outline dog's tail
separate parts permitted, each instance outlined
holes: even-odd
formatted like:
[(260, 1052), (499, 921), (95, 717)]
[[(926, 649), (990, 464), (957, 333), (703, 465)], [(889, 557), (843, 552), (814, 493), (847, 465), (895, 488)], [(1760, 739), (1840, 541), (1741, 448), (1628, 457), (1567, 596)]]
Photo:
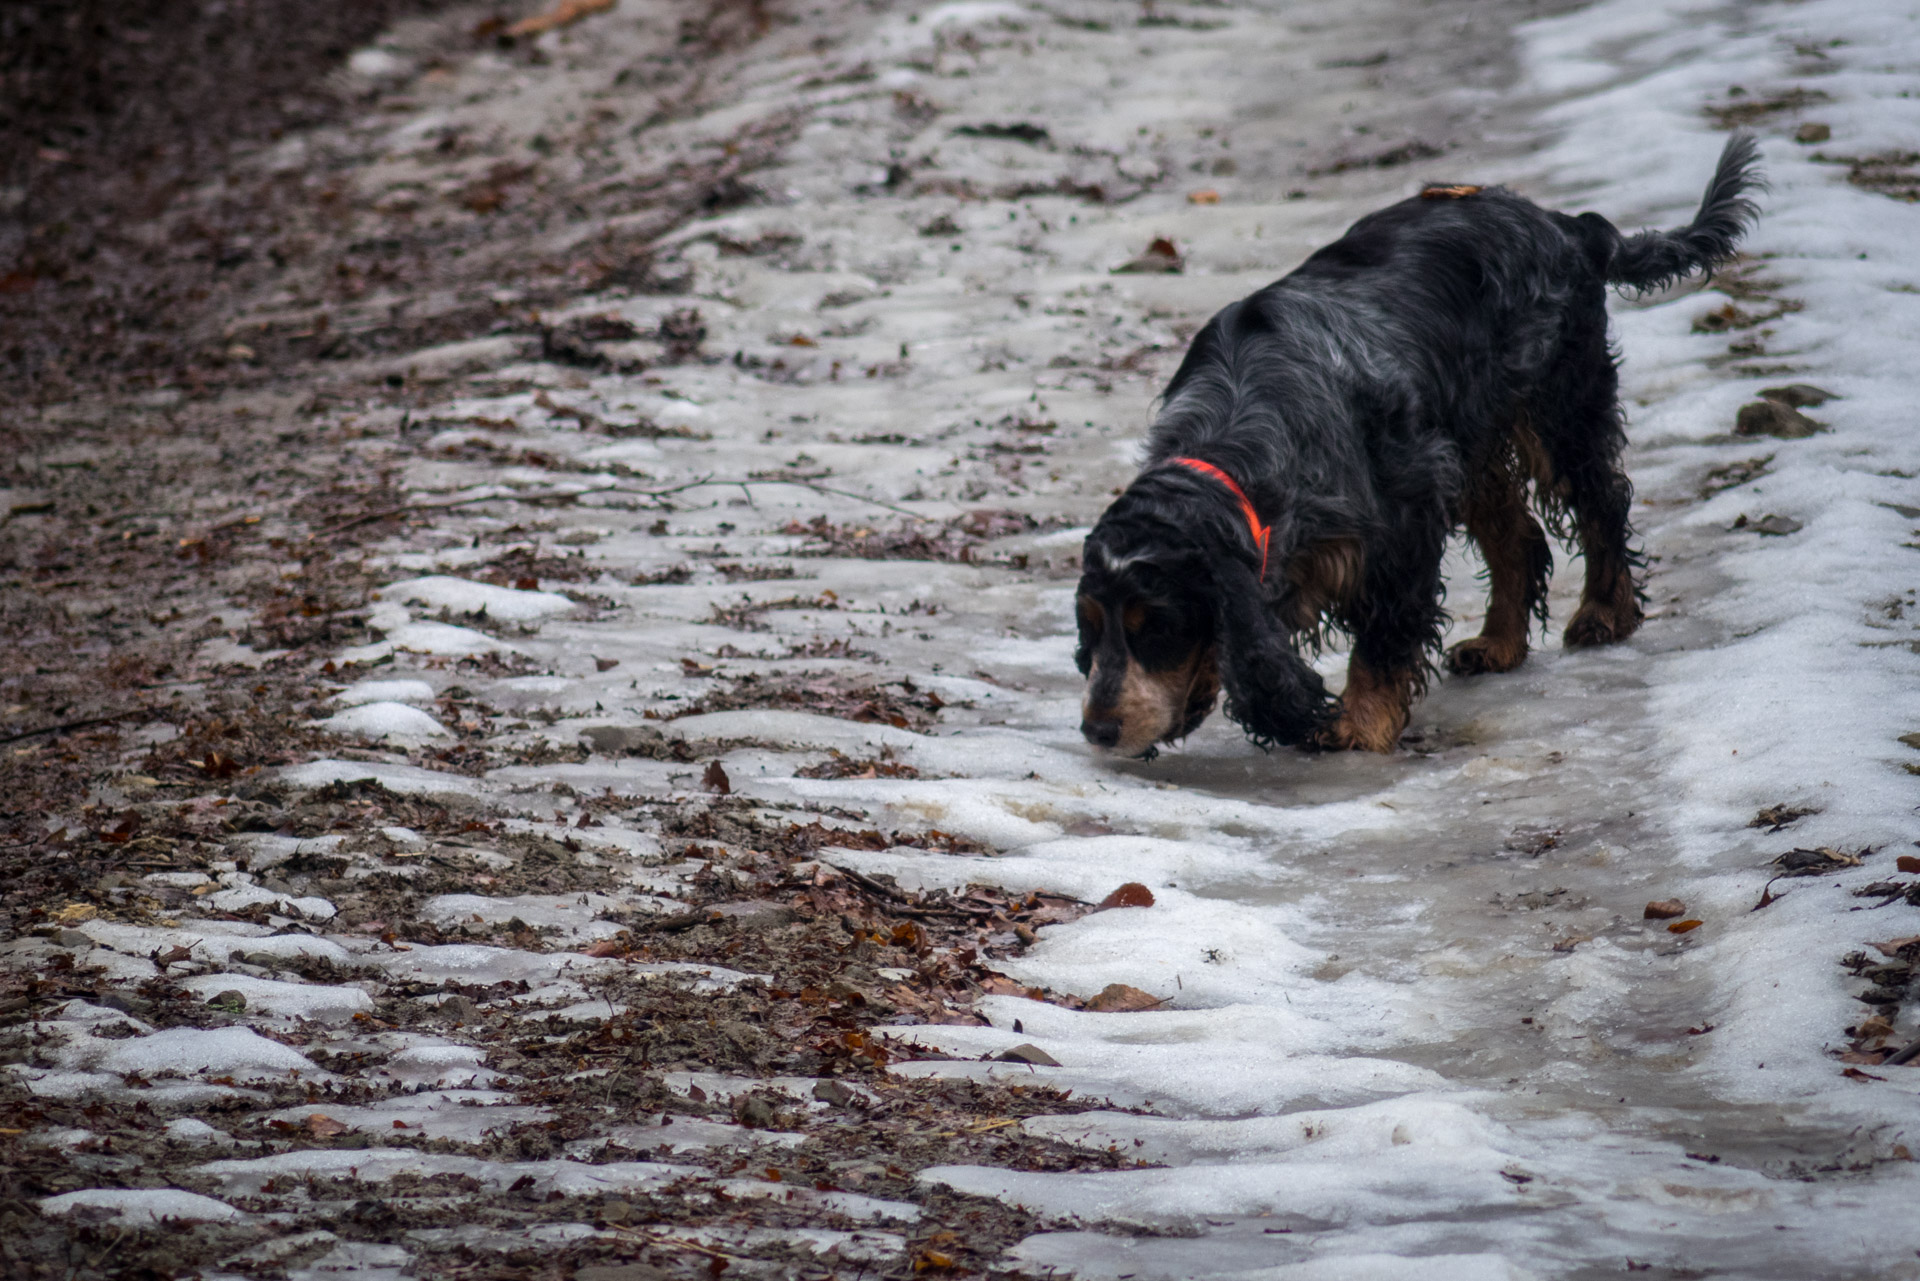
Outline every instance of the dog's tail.
[(1606, 227), (1606, 278), (1609, 283), (1627, 285), (1643, 291), (1663, 288), (1698, 270), (1710, 269), (1731, 259), (1745, 231), (1757, 217), (1758, 207), (1746, 193), (1766, 187), (1759, 170), (1758, 147), (1751, 133), (1738, 133), (1727, 142), (1692, 224), (1672, 231), (1644, 231), (1626, 237), (1596, 215), (1583, 215), (1580, 221)]

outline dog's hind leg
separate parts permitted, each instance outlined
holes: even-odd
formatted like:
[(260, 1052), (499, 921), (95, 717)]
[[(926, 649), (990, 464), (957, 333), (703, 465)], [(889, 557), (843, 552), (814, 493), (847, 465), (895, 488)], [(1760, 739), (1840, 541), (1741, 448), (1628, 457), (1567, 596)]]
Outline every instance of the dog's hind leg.
[[(1570, 514), (1585, 563), (1585, 581), (1580, 605), (1564, 630), (1564, 643), (1571, 649), (1623, 641), (1637, 630), (1643, 618), (1635, 572), (1639, 559), (1633, 550), (1630, 517), (1633, 489), (1618, 460), (1626, 442), (1617, 400), (1617, 374), (1600, 326), (1557, 362), (1551, 401), (1556, 406), (1555, 421), (1543, 423), (1540, 434), (1549, 476), (1536, 477), (1542, 496)], [(1604, 327), (1604, 303), (1596, 301), (1594, 307)]]
[(1523, 478), (1516, 474), (1510, 460), (1502, 456), (1478, 477), (1466, 503), (1466, 526), (1487, 564), (1490, 599), (1481, 635), (1454, 645), (1445, 656), (1449, 671), (1462, 675), (1506, 672), (1520, 665), (1527, 655), (1530, 617), (1543, 612), (1552, 565), (1551, 551), (1544, 532), (1528, 510)]
[(1572, 504), (1585, 565), (1585, 580), (1581, 602), (1563, 634), (1567, 648), (1580, 648), (1623, 641), (1639, 629), (1643, 616), (1633, 571), (1635, 559), (1630, 547), (1631, 531), (1626, 515), (1631, 501), (1631, 487), (1625, 476), (1616, 471), (1583, 498), (1577, 486)]

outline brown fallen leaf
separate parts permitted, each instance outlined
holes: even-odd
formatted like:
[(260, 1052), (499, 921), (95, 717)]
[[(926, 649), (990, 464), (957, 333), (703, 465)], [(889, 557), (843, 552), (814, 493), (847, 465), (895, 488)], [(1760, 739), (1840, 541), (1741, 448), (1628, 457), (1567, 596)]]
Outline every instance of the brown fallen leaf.
[(1163, 236), (1153, 240), (1142, 254), (1115, 269), (1116, 274), (1175, 274), (1183, 271), (1184, 263), (1182, 255), (1173, 241)]
[(1869, 1052), (1849, 1051), (1838, 1055), (1839, 1061), (1845, 1063), (1871, 1066), (1880, 1064), (1886, 1059), (1886, 1053), (1877, 1051)]
[(1769, 399), (1749, 403), (1738, 410), (1734, 430), (1735, 434), (1743, 436), (1767, 435), (1782, 439), (1802, 439), (1819, 433), (1826, 429), (1824, 424), (1801, 413), (1790, 405)]
[(1920, 857), (1909, 855), (1901, 855), (1896, 858), (1896, 869), (1903, 873), (1920, 873)]
[(1116, 983), (1109, 985), (1087, 1001), (1085, 1009), (1096, 1012), (1134, 1012), (1155, 1009), (1167, 1003), (1172, 998), (1157, 998), (1142, 990), (1125, 984)]
[(1770, 513), (1757, 519), (1750, 518), (1743, 512), (1729, 528), (1733, 530), (1743, 530), (1764, 536), (1788, 536), (1804, 528), (1804, 524), (1790, 517)]
[(1836, 394), (1810, 384), (1797, 383), (1760, 389), (1759, 395), (1764, 399), (1788, 405), (1793, 408), (1817, 407), (1829, 401), (1840, 398)]
[(610, 10), (615, 6), (616, 0), (561, 0), (554, 7), (541, 14), (520, 21), (507, 28), (504, 34), (511, 37), (527, 36), (570, 25), (590, 15)]
[(318, 1138), (334, 1137), (349, 1132), (349, 1126), (321, 1113), (310, 1114), (306, 1124), (309, 1133)]
[(1865, 1020), (1856, 1027), (1857, 1038), (1862, 1041), (1880, 1037), (1890, 1036), (1894, 1030), (1892, 1022), (1883, 1015), (1876, 1014)]
[(70, 903), (55, 913), (54, 920), (57, 924), (70, 925), (81, 923), (96, 917), (100, 911), (96, 905), (83, 903)]
[(1690, 932), (1704, 924), (1702, 919), (1689, 919), (1672, 923), (1667, 926), (1668, 932), (1675, 934), (1682, 934)]
[(1129, 882), (1121, 885), (1102, 900), (1096, 907), (1095, 911), (1119, 908), (1147, 908), (1155, 905), (1155, 900), (1151, 891), (1143, 884), (1136, 882)]
[(1760, 809), (1747, 826), (1753, 828), (1768, 828), (1775, 831), (1780, 830), (1806, 816), (1820, 812), (1815, 808), (1782, 804), (1777, 804)]
[(1856, 1081), (1884, 1081), (1888, 1078), (1867, 1073), (1856, 1067), (1848, 1067), (1842, 1072), (1843, 1076)]
[(600, 672), (608, 671), (619, 666), (620, 660), (607, 659), (595, 657), (596, 670)]
[(626, 950), (625, 944), (616, 939), (604, 939), (595, 942), (585, 949), (583, 954), (589, 957), (600, 958), (621, 956)]
[(1213, 189), (1201, 189), (1189, 193), (1187, 197), (1189, 203), (1197, 205), (1217, 205), (1221, 198), (1219, 192)]
[(719, 760), (715, 760), (709, 764), (702, 776), (702, 783), (705, 788), (722, 796), (730, 795), (732, 790), (730, 779)]
[(239, 772), (240, 768), (237, 762), (217, 751), (209, 751), (202, 760), (188, 762), (211, 778), (222, 779), (228, 778)]
[(827, 1103), (831, 1106), (843, 1108), (853, 1106), (858, 1098), (854, 1091), (841, 1082), (835, 1080), (827, 1079), (816, 1082), (812, 1092), (812, 1097)]
[(1676, 899), (1650, 901), (1646, 904), (1642, 919), (1653, 920), (1666, 920), (1684, 915), (1686, 907), (1683, 901)]
[(184, 946), (176, 945), (163, 952), (155, 952), (151, 958), (154, 964), (161, 970), (166, 969), (169, 965), (191, 959), (192, 953), (190, 948)]
[(1871, 852), (1870, 848), (1863, 848), (1857, 853), (1851, 854), (1829, 847), (1822, 846), (1813, 849), (1795, 848), (1773, 860), (1774, 865), (1784, 869), (1779, 875), (1783, 877), (1798, 877), (1817, 876), (1848, 868), (1860, 866), (1864, 856)]
[(1021, 1063), (1039, 1066), (1060, 1066), (1059, 1062), (1046, 1052), (1033, 1044), (1023, 1044), (1005, 1051), (996, 1057), (1001, 1061)]
[(1920, 935), (1914, 935), (1881, 942), (1873, 942), (1868, 944), (1887, 956), (1898, 958), (1901, 952), (1906, 949), (1920, 949)]

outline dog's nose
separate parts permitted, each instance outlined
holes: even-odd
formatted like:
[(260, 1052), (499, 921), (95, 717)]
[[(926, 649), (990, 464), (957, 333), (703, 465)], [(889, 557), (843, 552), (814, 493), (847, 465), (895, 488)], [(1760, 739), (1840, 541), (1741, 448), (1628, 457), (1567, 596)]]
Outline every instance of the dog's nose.
[(1081, 729), (1084, 737), (1093, 745), (1109, 749), (1117, 746), (1121, 733), (1121, 723), (1117, 720), (1083, 718)]

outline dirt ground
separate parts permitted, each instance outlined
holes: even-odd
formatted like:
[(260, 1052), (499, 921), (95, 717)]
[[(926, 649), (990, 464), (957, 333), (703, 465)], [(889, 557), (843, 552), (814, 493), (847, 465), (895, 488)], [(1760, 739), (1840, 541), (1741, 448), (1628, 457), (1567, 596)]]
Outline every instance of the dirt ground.
[[(9, 127), (0, 138), (0, 427), (11, 505), (0, 517), (0, 935), (20, 946), (0, 983), (0, 1059), (33, 1064), (32, 1021), (78, 997), (162, 1028), (243, 1025), (245, 1003), (210, 1003), (179, 985), (208, 967), (182, 955), (138, 987), (104, 978), (68, 927), (94, 918), (163, 922), (194, 897), (139, 878), (206, 867), (235, 832), (338, 837), (398, 869), (381, 829), (401, 825), (442, 844), (429, 873), (341, 879), (347, 858), (295, 859), (274, 869), (279, 883), (334, 896), (340, 927), (421, 943), (489, 941), (540, 953), (566, 944), (517, 921), (441, 928), (413, 914), (424, 897), (469, 886), (487, 867), (445, 852), (496, 827), (486, 807), (430, 803), (366, 783), (298, 791), (266, 781), (275, 767), (357, 748), (315, 728), (336, 646), (365, 636), (373, 575), (362, 548), (392, 535), (406, 501), (387, 463), (368, 462), (316, 416), (340, 405), (406, 412), (435, 394), (383, 357), (465, 339), (510, 337), (567, 364), (605, 365), (594, 341), (633, 335), (556, 331), (539, 317), (580, 295), (620, 287), (672, 297), (685, 283), (655, 274), (649, 246), (690, 218), (753, 202), (753, 172), (791, 133), (786, 121), (759, 124), (707, 151), (650, 148), (648, 131), (707, 107), (741, 52), (774, 40), (801, 54), (832, 45), (833, 15), (751, 0), (678, 5), (615, 80), (645, 86), (618, 111), (600, 106), (563, 136), (444, 126), (416, 161), (439, 185), (428, 216), (413, 201), (355, 204), (341, 177), (383, 161), (380, 115), (412, 107), (379, 66), (347, 65), (346, 54), (383, 30), (425, 87), (481, 49), (508, 75), (549, 61), (496, 7), (374, 0), (330, 6), (246, 3), (179, 8), (132, 2), (0, 8), (0, 75)], [(488, 1061), (524, 1076), (543, 1117), (474, 1145), (388, 1134), (373, 1141), (531, 1161), (626, 1123), (710, 1118), (802, 1141), (754, 1164), (728, 1146), (677, 1154), (703, 1177), (590, 1203), (432, 1178), (373, 1200), (319, 1188), (284, 1246), (216, 1223), (159, 1232), (39, 1214), (33, 1201), (81, 1187), (210, 1186), (146, 1104), (38, 1098), (9, 1076), (0, 1087), (0, 1252), (7, 1277), (286, 1276), (339, 1239), (380, 1243), (411, 1229), (589, 1220), (613, 1234), (534, 1253), (450, 1247), (421, 1259), (423, 1276), (824, 1275), (828, 1268), (761, 1227), (860, 1227), (835, 1211), (713, 1193), (714, 1177), (918, 1201), (905, 1249), (860, 1270), (891, 1277), (981, 1270), (1034, 1223), (1001, 1205), (915, 1187), (915, 1171), (970, 1159), (1029, 1169), (1116, 1168), (1130, 1159), (1022, 1136), (1017, 1118), (1078, 1107), (1053, 1089), (889, 1078), (890, 1048), (861, 1030), (881, 1015), (961, 1022), (982, 990), (1021, 990), (989, 969), (994, 954), (1092, 906), (1057, 896), (911, 894), (813, 859), (819, 845), (928, 839), (765, 821), (727, 799), (723, 773), (705, 803), (662, 803), (645, 813), (678, 859), (705, 861), (686, 911), (640, 916), (590, 955), (715, 964), (767, 975), (716, 996), (689, 983), (609, 979), (594, 994), (627, 1010), (614, 1019), (526, 1026), (482, 989), (452, 995), (437, 1023), (488, 1045)], [(899, 687), (757, 685), (749, 677), (702, 707), (793, 706), (904, 725), (927, 723), (940, 700)], [(611, 879), (564, 836), (501, 836), (514, 865), (493, 893), (595, 892)], [(877, 537), (816, 522), (821, 552), (954, 559), (1031, 519)], [(825, 1092), (827, 1125), (774, 1089), (732, 1097), (667, 1091), (665, 1071), (740, 1072), (857, 1083)], [(225, 1127), (289, 1106), (321, 1113), (385, 1095), (339, 1054), (340, 1085), (272, 1090), (209, 1113)], [(464, 707), (463, 742), (430, 752), (432, 767), (466, 772), (553, 759), (545, 747), (502, 755), (486, 746), (491, 708)], [(475, 575), (510, 586), (586, 578), (567, 558), (515, 551)], [(309, 1147), (366, 1148), (369, 1136), (325, 1122), (271, 1122)], [(336, 983), (356, 976), (331, 963), (262, 957), (254, 972)], [(913, 776), (912, 767), (833, 754), (816, 776)], [(421, 1026), (412, 995), (395, 988), (362, 1026)], [(652, 739), (621, 750), (675, 760), (708, 760), (714, 746)], [(20, 1146), (27, 1131), (68, 1125), (93, 1135), (71, 1150)], [(265, 665), (222, 664), (205, 646), (221, 638), (275, 652)], [(698, 352), (697, 312), (665, 351)], [(736, 1245), (664, 1234), (709, 1225)], [(649, 1158), (612, 1141), (592, 1161)]]

